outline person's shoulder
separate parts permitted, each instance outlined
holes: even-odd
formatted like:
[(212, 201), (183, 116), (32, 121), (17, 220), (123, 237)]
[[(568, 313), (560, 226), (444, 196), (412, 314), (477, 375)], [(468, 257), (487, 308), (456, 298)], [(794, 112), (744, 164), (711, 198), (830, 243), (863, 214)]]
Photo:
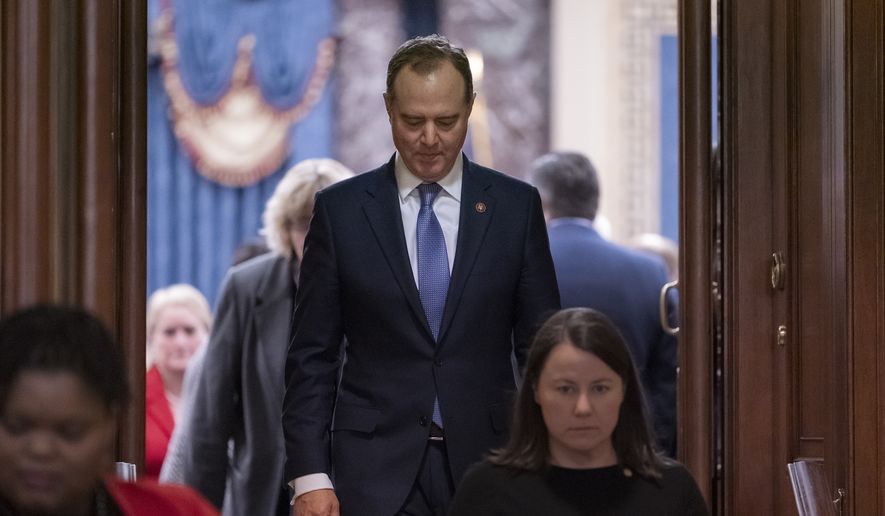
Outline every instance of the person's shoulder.
[(275, 253), (269, 252), (247, 260), (230, 268), (226, 274), (219, 303), (236, 299), (241, 301), (246, 298), (255, 296), (270, 282), (278, 281), (282, 276), (289, 274), (289, 259), (284, 256)]
[(618, 260), (632, 268), (634, 272), (644, 277), (666, 280), (666, 269), (662, 260), (656, 257), (635, 250), (615, 242), (604, 239), (599, 239), (598, 245), (608, 249), (612, 256), (616, 256)]
[(275, 267), (283, 267), (287, 266), (288, 259), (286, 257), (270, 252), (252, 258), (234, 266), (230, 270), (230, 275), (235, 277), (243, 281), (247, 281), (250, 279), (257, 279), (264, 276), (267, 271)]
[(664, 486), (666, 491), (681, 503), (681, 513), (691, 515), (706, 516), (709, 512), (698, 485), (692, 474), (681, 464), (675, 461), (668, 460), (662, 470), (662, 477), (661, 482)]
[(474, 464), (468, 469), (464, 477), (466, 483), (468, 478), (472, 482), (479, 483), (484, 485), (502, 483), (510, 484), (515, 479), (531, 473), (527, 471), (492, 463), (488, 460), (484, 460)]
[(662, 476), (665, 478), (674, 479), (678, 479), (691, 478), (691, 474), (685, 466), (679, 462), (668, 458), (664, 463), (661, 469)]
[(492, 463), (488, 460), (483, 460), (474, 464), (467, 469), (467, 474), (482, 475), (499, 474), (505, 471), (507, 468)]
[(105, 482), (106, 488), (123, 513), (129, 515), (146, 515), (161, 514), (173, 516), (179, 515), (202, 516), (218, 515), (218, 511), (207, 501), (194, 490), (184, 485), (168, 484), (161, 484), (151, 480), (144, 480), (136, 482), (125, 482), (112, 478)]
[[(471, 466), (467, 471), (457, 487), (449, 515), (468, 516), (494, 514), (514, 514), (512, 507), (521, 500), (525, 492), (534, 493), (534, 484), (521, 481), (524, 471), (493, 464), (486, 459)], [(521, 514), (534, 514), (531, 512), (521, 512)]]
[(697, 485), (695, 479), (685, 466), (676, 461), (667, 459), (660, 471), (662, 477), (657, 481), (664, 489), (672, 489), (681, 491), (686, 489), (693, 490), (697, 490)]
[(145, 393), (146, 405), (149, 407), (159, 404), (165, 407), (166, 400), (163, 387), (163, 382), (162, 377), (156, 365), (152, 365), (146, 372), (145, 381)]
[(496, 474), (499, 467), (491, 463), (487, 460), (483, 460), (476, 463), (469, 467), (465, 473), (464, 478), (467, 479), (480, 479), (487, 478)]
[(636, 263), (643, 267), (656, 272), (661, 271), (666, 275), (666, 267), (662, 259), (656, 256), (654, 256), (629, 248), (625, 246), (621, 246), (631, 257)]
[(282, 262), (286, 262), (288, 258), (272, 252), (268, 252), (252, 258), (234, 266), (230, 269), (231, 273), (240, 276), (247, 276), (258, 272), (262, 272), (277, 265)]

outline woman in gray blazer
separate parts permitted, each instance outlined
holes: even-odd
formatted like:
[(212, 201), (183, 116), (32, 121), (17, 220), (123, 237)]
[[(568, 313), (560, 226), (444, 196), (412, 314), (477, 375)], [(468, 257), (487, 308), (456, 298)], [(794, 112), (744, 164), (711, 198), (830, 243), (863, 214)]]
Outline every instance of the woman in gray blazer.
[(283, 476), (284, 449), (281, 422), (282, 401), (284, 390), (284, 367), (300, 259), (316, 191), (354, 174), (343, 165), (331, 159), (310, 159), (300, 162), (288, 171), (267, 203), (263, 216), (264, 234), (271, 252), (233, 267), (226, 276), (216, 310), (214, 326), (199, 369), (187, 372), (193, 379), (192, 408), (185, 423), (176, 429), (169, 455), (178, 457), (171, 460), (160, 480), (185, 483), (195, 488), (227, 515), (264, 515), (289, 514), (289, 497)]

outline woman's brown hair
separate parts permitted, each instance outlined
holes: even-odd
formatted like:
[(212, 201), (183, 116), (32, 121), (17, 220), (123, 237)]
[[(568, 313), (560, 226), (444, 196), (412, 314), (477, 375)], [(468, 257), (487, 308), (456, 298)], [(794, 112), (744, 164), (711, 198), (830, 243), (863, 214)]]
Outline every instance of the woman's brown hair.
[(491, 463), (518, 469), (537, 471), (549, 466), (549, 435), (539, 406), (533, 395), (541, 373), (551, 351), (560, 344), (572, 345), (578, 349), (594, 354), (620, 376), (625, 390), (618, 421), (611, 438), (620, 464), (643, 476), (659, 478), (666, 460), (656, 453), (648, 419), (646, 406), (637, 371), (623, 337), (609, 319), (599, 312), (588, 308), (572, 308), (559, 311), (548, 319), (538, 331), (529, 352), (523, 380), (515, 405), (510, 439), (504, 447), (493, 451), (489, 459)]

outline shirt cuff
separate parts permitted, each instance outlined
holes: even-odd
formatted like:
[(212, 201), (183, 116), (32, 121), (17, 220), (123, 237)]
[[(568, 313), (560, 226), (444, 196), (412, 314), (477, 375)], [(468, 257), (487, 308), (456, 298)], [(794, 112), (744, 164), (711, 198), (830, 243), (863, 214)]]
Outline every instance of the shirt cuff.
[(293, 505), (296, 498), (306, 493), (322, 489), (335, 489), (329, 476), (325, 473), (316, 473), (300, 476), (291, 481), (287, 484), (295, 491), (289, 505)]

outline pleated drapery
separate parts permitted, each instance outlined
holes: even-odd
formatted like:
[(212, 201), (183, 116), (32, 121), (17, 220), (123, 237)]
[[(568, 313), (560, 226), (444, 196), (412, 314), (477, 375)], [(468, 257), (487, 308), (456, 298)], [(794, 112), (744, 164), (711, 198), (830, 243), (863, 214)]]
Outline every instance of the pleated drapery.
[[(257, 235), (264, 205), (286, 169), (298, 161), (311, 157), (329, 157), (332, 153), (332, 83), (324, 80), (319, 91), (315, 80), (320, 47), (332, 36), (334, 21), (332, 2), (283, 0), (195, 0), (183, 1), (149, 0), (149, 20), (152, 30), (148, 77), (148, 155), (147, 292), (172, 283), (183, 282), (193, 284), (213, 302), (236, 245)], [(254, 37), (250, 52), (248, 83), (257, 87), (270, 112), (287, 113), (300, 108), (289, 127), (285, 153), (278, 165), (262, 173), (263, 178), (241, 187), (225, 186), (198, 170), (193, 151), (175, 134), (173, 103), (164, 84), (164, 69), (161, 14), (171, 6), (180, 82), (193, 104), (201, 109), (223, 101), (231, 88), (243, 38), (250, 34)], [(304, 101), (309, 95), (316, 96), (307, 108)]]

